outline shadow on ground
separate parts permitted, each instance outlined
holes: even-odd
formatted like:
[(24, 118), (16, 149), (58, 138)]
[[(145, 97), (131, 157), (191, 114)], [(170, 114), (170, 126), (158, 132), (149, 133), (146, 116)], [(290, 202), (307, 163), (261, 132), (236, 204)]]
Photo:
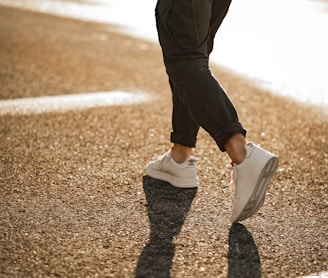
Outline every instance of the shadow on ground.
[[(135, 272), (135, 277), (170, 277), (170, 273), (173, 259), (175, 254), (175, 246), (173, 241), (174, 237), (178, 235), (186, 218), (192, 202), (198, 189), (182, 189), (174, 187), (165, 182), (153, 179), (148, 176), (143, 176), (143, 187), (147, 202), (148, 214), (150, 226), (150, 237), (139, 258)], [(242, 224), (233, 224), (230, 229), (229, 234), (228, 269), (228, 278), (239, 277), (249, 277), (256, 278), (261, 277), (261, 265), (260, 258), (257, 247), (251, 234)]]
[(261, 265), (260, 258), (257, 247), (251, 234), (242, 224), (233, 224), (230, 229), (229, 236), (228, 266), (228, 278), (239, 277), (237, 278), (248, 277), (256, 278), (261, 277)]
[(175, 252), (175, 246), (172, 240), (173, 240), (174, 236), (178, 235), (184, 222), (196, 193), (198, 189), (184, 189), (176, 188), (165, 182), (153, 179), (148, 176), (143, 176), (143, 187), (148, 205), (148, 214), (150, 225), (150, 237), (149, 241), (142, 251), (138, 261), (135, 273), (135, 277), (170, 277), (170, 272)]

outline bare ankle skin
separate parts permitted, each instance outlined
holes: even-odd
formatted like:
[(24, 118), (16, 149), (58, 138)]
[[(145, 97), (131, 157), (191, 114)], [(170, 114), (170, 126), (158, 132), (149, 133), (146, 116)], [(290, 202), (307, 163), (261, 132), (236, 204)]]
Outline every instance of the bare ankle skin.
[(173, 159), (178, 163), (182, 163), (186, 161), (186, 160), (192, 156), (192, 148), (181, 145), (180, 144), (174, 143), (171, 150), (171, 154)]
[(246, 152), (245, 145), (247, 143), (245, 137), (240, 133), (236, 133), (230, 138), (224, 146), (225, 149), (231, 159), (233, 163), (240, 164), (244, 160), (246, 156)]

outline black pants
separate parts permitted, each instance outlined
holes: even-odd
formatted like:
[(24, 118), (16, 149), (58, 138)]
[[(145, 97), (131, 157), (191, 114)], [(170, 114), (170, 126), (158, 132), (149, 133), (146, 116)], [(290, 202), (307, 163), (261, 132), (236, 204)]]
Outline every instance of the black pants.
[(211, 73), (208, 65), (209, 55), (213, 48), (214, 37), (228, 10), (231, 0), (158, 0), (156, 8), (156, 20), (159, 39), (162, 48), (165, 66), (168, 75), (173, 97), (173, 105), (171, 142), (180, 144), (189, 147), (195, 147), (197, 136), (200, 126), (204, 128), (216, 142), (220, 149), (224, 152), (224, 145), (233, 134), (238, 133), (245, 135), (246, 131), (239, 122), (236, 110), (223, 89)]

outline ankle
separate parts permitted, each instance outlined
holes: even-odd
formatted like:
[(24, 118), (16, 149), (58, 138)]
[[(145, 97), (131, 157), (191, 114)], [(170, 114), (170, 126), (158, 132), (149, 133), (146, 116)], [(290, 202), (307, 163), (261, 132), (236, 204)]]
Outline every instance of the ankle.
[(227, 152), (233, 163), (239, 164), (243, 162), (246, 156), (246, 151), (245, 147), (246, 143), (247, 143), (245, 137), (240, 133), (236, 133), (238, 134), (233, 135), (224, 146)]
[(174, 143), (173, 147), (172, 145), (171, 154), (173, 159), (178, 163), (182, 163), (186, 161), (186, 160), (192, 156), (192, 148), (181, 145), (180, 144)]

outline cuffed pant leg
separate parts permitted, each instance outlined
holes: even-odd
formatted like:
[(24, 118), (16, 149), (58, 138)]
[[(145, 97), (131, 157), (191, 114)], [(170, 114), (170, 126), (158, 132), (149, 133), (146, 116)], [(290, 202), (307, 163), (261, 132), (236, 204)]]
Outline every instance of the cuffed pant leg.
[(200, 61), (196, 63), (184, 63), (174, 75), (174, 79), (177, 85), (182, 89), (180, 95), (181, 102), (188, 107), (191, 118), (207, 131), (217, 144), (221, 151), (225, 151), (224, 146), (229, 139), (231, 137), (236, 133), (240, 133), (246, 136), (246, 131), (242, 126), (238, 118), (237, 113), (232, 103), (221, 86), (211, 73), (206, 63)]

